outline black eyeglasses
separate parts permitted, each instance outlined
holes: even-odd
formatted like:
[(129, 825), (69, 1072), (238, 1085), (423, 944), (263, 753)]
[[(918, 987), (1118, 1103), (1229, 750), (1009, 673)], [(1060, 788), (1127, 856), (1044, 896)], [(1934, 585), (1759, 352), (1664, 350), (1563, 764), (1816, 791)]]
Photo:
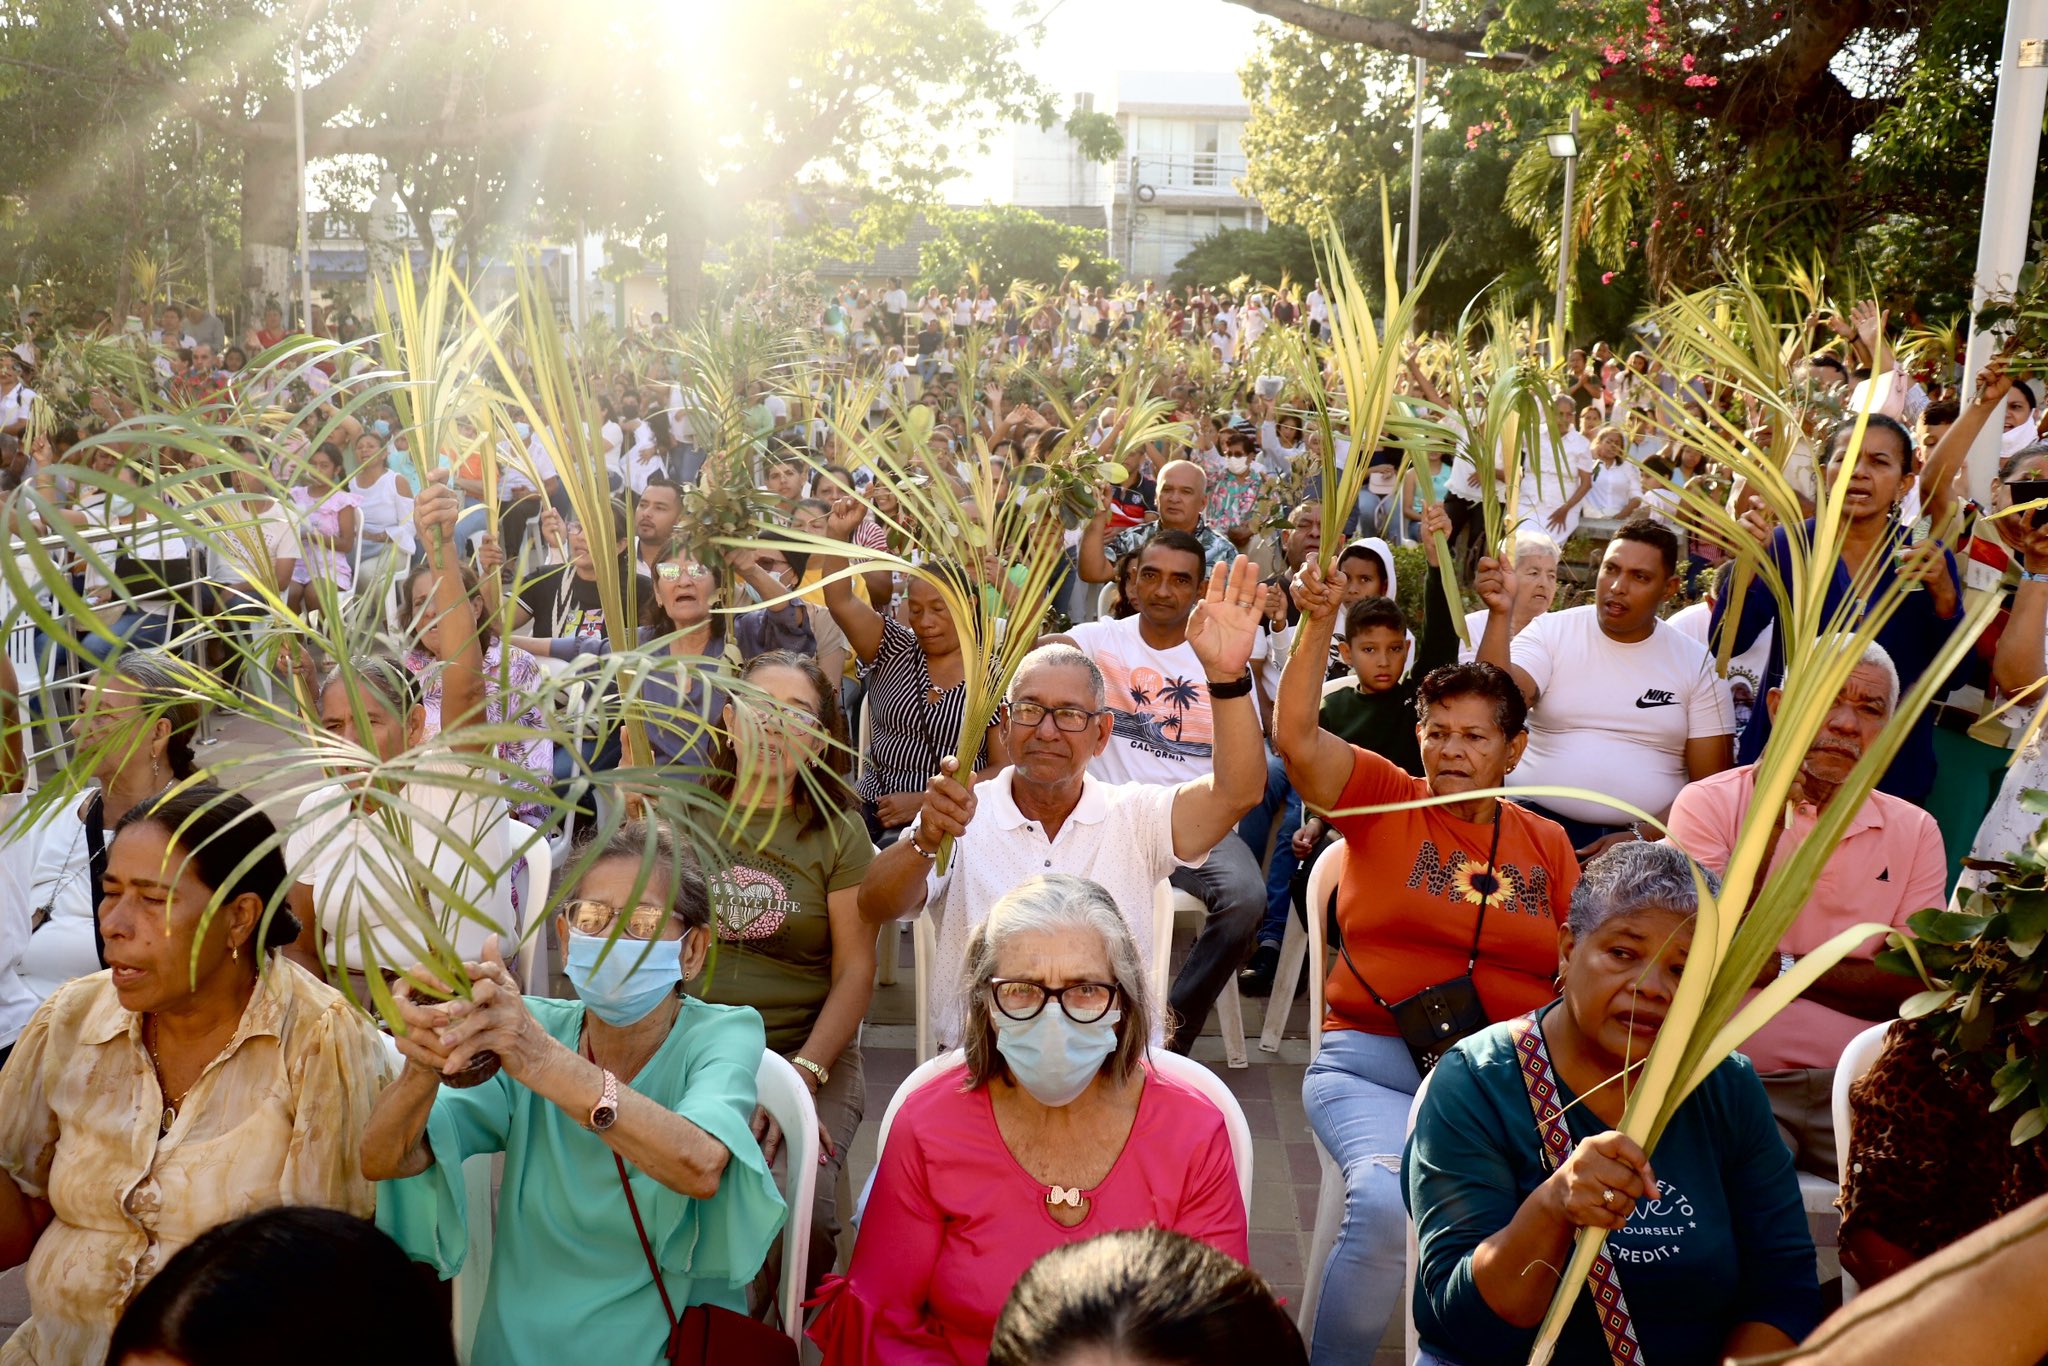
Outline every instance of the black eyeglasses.
[(1056, 729), (1064, 732), (1077, 733), (1086, 730), (1093, 720), (1105, 714), (1103, 710), (1088, 710), (1070, 707), (1048, 708), (1038, 703), (1025, 701), (1007, 704), (1009, 720), (1026, 729), (1036, 729), (1048, 714), (1052, 716)]
[(1072, 1021), (1085, 1024), (1099, 1021), (1114, 1005), (1120, 989), (1113, 983), (1079, 982), (1055, 989), (1030, 980), (994, 978), (990, 983), (991, 996), (998, 1010), (1008, 1018), (1021, 1021), (1033, 1019), (1041, 1013), (1049, 1000), (1057, 1000), (1063, 1013)]

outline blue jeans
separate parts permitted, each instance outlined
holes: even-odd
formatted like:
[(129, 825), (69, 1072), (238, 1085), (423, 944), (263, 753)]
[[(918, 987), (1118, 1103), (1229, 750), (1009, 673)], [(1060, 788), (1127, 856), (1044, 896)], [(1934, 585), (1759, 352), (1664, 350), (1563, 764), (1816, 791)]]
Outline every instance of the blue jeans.
[(1255, 940), (1259, 945), (1281, 945), (1290, 908), (1290, 885), (1298, 863), (1292, 849), (1292, 840), (1302, 821), (1302, 800), (1287, 781), (1284, 764), (1277, 756), (1269, 755), (1266, 791), (1262, 802), (1242, 818), (1237, 832), (1251, 850), (1254, 861), (1264, 857), (1269, 836), (1274, 837), (1273, 852), (1265, 873), (1266, 911)]
[(1321, 1050), (1303, 1078), (1304, 1105), (1312, 1128), (1343, 1174), (1347, 1189), (1341, 1228), (1324, 1269), (1313, 1335), (1312, 1366), (1369, 1366), (1397, 1308), (1405, 1277), (1406, 1212), (1400, 1175), (1408, 1116), (1421, 1080), (1406, 1045), (1398, 1038), (1347, 1030), (1325, 1034)]
[(80, 632), (80, 647), (97, 663), (104, 663), (109, 656), (122, 649), (162, 648), (169, 638), (170, 616), (154, 612), (130, 612), (122, 617), (110, 630), (116, 641), (111, 642), (96, 633)]

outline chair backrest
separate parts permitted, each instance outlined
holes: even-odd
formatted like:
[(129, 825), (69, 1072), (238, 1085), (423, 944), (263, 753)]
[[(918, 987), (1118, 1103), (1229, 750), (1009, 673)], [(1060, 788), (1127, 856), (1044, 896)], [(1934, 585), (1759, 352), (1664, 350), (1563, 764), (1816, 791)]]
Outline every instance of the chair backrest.
[[(1851, 1087), (1871, 1069), (1880, 1054), (1893, 1021), (1886, 1021), (1872, 1026), (1856, 1035), (1845, 1048), (1834, 1073), (1831, 1104), (1838, 1165), (1837, 1184), (1846, 1190), (1850, 1162), (1852, 1127)], [(1845, 1268), (1841, 1277), (1844, 1304), (1857, 1293), (1858, 1285)]]
[(937, 1075), (964, 1062), (964, 1050), (954, 1049), (920, 1064), (909, 1074), (892, 1095), (884, 1111), (878, 1131), (876, 1151), (878, 1164), (886, 1145), (893, 1122), (900, 1108), (908, 1097), (932, 1082)]
[[(537, 829), (507, 816), (507, 855), (514, 861), (525, 857), (525, 880), (520, 889), (521, 924), (514, 928), (521, 937), (516, 966), (525, 995), (548, 995), (543, 963), (546, 938), (545, 918), (552, 889), (553, 851), (547, 839)], [(542, 972), (542, 980), (536, 980), (536, 971)]]
[(803, 1330), (802, 1302), (807, 1278), (810, 1229), (817, 1176), (819, 1148), (818, 1122), (811, 1093), (792, 1064), (772, 1050), (765, 1050), (757, 1070), (757, 1101), (782, 1131), (784, 1142), (784, 1177), (781, 1191), (788, 1211), (783, 1232), (783, 1253), (778, 1300), (784, 1329), (801, 1349)]
[(1344, 855), (1345, 840), (1338, 838), (1331, 841), (1317, 857), (1307, 880), (1304, 907), (1308, 940), (1306, 967), (1309, 1001), (1308, 1035), (1311, 1061), (1319, 1053), (1323, 1031), (1326, 960), (1329, 949), (1325, 930), (1329, 898), (1337, 887)]
[(935, 932), (929, 910), (919, 913), (911, 925), (914, 958), (915, 1032), (916, 1060), (921, 1066), (935, 1056), (934, 1030), (930, 1007), (931, 977), (936, 955)]
[(1357, 679), (1354, 673), (1344, 673), (1335, 678), (1326, 680), (1321, 687), (1321, 697), (1328, 697), (1334, 694), (1356, 686)]
[(1152, 1048), (1148, 1054), (1148, 1062), (1158, 1073), (1188, 1086), (1208, 1099), (1222, 1115), (1230, 1142), (1249, 1227), (1251, 1213), (1254, 1151), (1247, 1121), (1236, 1098), (1219, 1076), (1205, 1064), (1162, 1048)]
[(1156, 885), (1153, 910), (1151, 960), (1147, 965), (1148, 985), (1152, 993), (1155, 1013), (1163, 1017), (1171, 981), (1170, 968), (1175, 915), (1173, 889), (1169, 881), (1163, 880)]

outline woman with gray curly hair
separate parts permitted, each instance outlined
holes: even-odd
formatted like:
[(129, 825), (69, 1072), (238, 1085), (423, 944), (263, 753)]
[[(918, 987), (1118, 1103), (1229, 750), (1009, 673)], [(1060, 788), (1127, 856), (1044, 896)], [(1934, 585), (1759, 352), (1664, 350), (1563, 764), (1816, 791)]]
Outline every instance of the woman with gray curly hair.
[(1716, 879), (1672, 846), (1635, 842), (1617, 846), (1587, 864), (1559, 939), (1559, 1000), (1531, 1014), (1469, 1036), (1444, 1055), (1422, 1096), (1402, 1171), (1420, 1252), (1412, 1308), (1425, 1366), (1525, 1359), (1581, 1227), (1609, 1230), (1607, 1249), (1565, 1328), (1555, 1361), (1603, 1364), (1623, 1357), (1692, 1366), (1793, 1347), (1821, 1317), (1813, 1249), (1789, 1151), (1779, 1138), (1764, 1091), (1747, 1059), (1731, 1054), (1685, 1101), (1659, 1139), (1654, 1170), (1639, 1145), (1618, 1130), (1632, 1086), (1670, 1007), (1691, 943), (1701, 884), (1716, 891)]
[(995, 1321), (1009, 1289), (1043, 1252), (1111, 1230), (1161, 1226), (1207, 1242), (1242, 1262), (1249, 1258), (1246, 1216), (1223, 1118), (1208, 1100), (1152, 1069), (1146, 1060), (1154, 1003), (1126, 922), (1106, 890), (1087, 879), (1056, 873), (1027, 880), (999, 900), (971, 936), (963, 978), (965, 1050), (961, 1060), (904, 1100), (884, 1146), (848, 1274), (825, 1284), (823, 1309), (809, 1332), (829, 1363), (986, 1360)]

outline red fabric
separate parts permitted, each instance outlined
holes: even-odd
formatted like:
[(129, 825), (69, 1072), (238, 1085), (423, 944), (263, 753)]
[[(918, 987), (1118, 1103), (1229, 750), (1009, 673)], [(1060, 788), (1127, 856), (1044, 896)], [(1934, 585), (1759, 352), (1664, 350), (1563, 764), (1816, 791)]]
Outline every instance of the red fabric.
[[(1485, 870), (1495, 827), (1460, 820), (1438, 806), (1371, 815), (1332, 815), (1331, 827), (1347, 841), (1337, 897), (1339, 923), (1352, 962), (1383, 1000), (1393, 1003), (1466, 972), (1481, 896), (1471, 879)], [(1489, 1018), (1498, 1022), (1524, 1014), (1552, 998), (1558, 963), (1558, 938), (1580, 870), (1564, 828), (1511, 802), (1502, 802), (1497, 872), (1502, 884), (1487, 907), (1474, 979)], [(1427, 780), (1413, 777), (1381, 756), (1354, 746), (1354, 769), (1336, 808), (1337, 812), (1428, 798)], [(1399, 1033), (1391, 1016), (1374, 1001), (1340, 957), (1328, 976), (1326, 1030), (1350, 1029), (1390, 1036)]]
[(1113, 1230), (1159, 1226), (1197, 1237), (1242, 1261), (1249, 1261), (1246, 1213), (1222, 1116), (1204, 1097), (1149, 1070), (1130, 1135), (1106, 1178), (1088, 1192), (1088, 1216), (1072, 1229), (1054, 1222), (1046, 1206), (1047, 1188), (1024, 1171), (1000, 1136), (987, 1090), (961, 1091), (965, 1066), (943, 1072), (903, 1102), (883, 1150), (847, 1276), (826, 1282), (815, 1302), (822, 1310), (807, 1332), (829, 1366), (981, 1366), (986, 1360), (993, 1323), (1011, 1287), (1046, 1250)]

